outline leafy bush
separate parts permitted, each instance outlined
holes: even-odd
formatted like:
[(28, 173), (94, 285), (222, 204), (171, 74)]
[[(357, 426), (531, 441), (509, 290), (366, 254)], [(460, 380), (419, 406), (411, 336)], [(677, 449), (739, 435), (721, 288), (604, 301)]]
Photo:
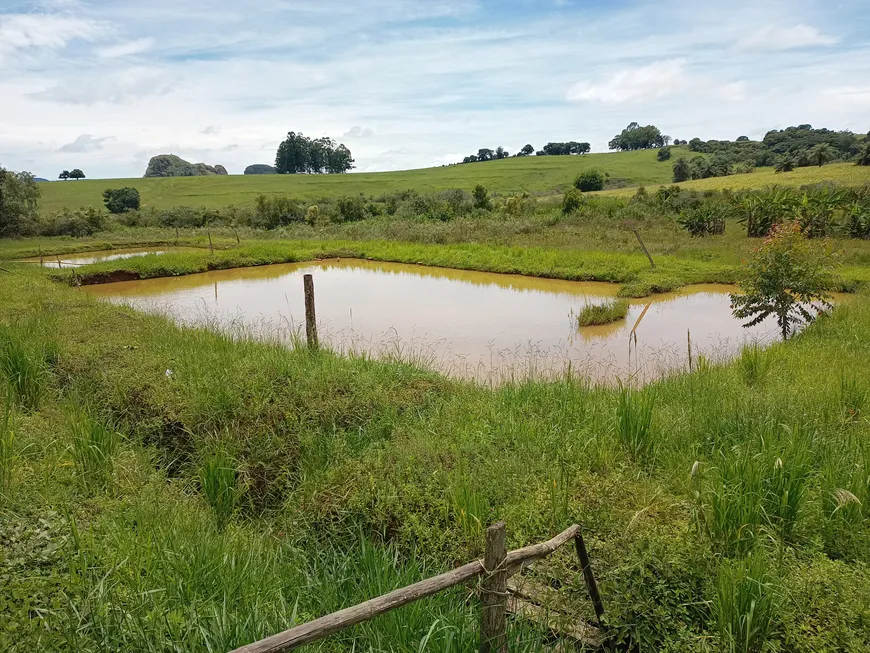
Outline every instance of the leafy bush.
[(473, 202), (474, 207), (478, 209), (487, 210), (487, 211), (491, 209), (491, 201), (486, 188), (480, 184), (477, 184), (472, 192)]
[(361, 196), (353, 196), (341, 198), (336, 202), (336, 211), (339, 221), (344, 222), (354, 222), (366, 219), (366, 204)]
[(115, 189), (107, 189), (103, 191), (104, 204), (110, 213), (117, 214), (132, 210), (138, 210), (140, 207), (140, 195), (138, 190), (133, 187), (124, 187)]
[(657, 153), (657, 161), (661, 162), (669, 160), (671, 157), (671, 147), (664, 147), (659, 149)]
[(578, 175), (574, 182), (574, 187), (583, 192), (599, 191), (604, 189), (606, 180), (605, 174), (599, 170), (595, 168), (585, 171)]
[(710, 203), (682, 210), (677, 221), (679, 225), (694, 237), (701, 237), (711, 235), (722, 235), (725, 231), (725, 214), (728, 209), (720, 204)]
[(563, 214), (568, 215), (576, 212), (582, 207), (584, 200), (581, 192), (574, 188), (570, 188), (563, 196), (562, 209)]
[(302, 201), (285, 196), (266, 197), (265, 195), (259, 195), (256, 200), (254, 212), (251, 218), (251, 226), (268, 229), (273, 229), (293, 223), (304, 221), (304, 205)]
[(37, 230), (40, 235), (47, 236), (63, 236), (82, 237), (91, 235), (105, 228), (105, 214), (92, 206), (73, 210), (64, 209), (43, 220)]

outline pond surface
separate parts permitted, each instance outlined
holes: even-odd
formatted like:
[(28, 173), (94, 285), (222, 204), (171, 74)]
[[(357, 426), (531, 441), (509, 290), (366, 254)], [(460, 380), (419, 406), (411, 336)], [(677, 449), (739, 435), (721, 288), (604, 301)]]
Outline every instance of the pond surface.
[[(595, 381), (612, 382), (632, 377), (645, 382), (688, 365), (687, 340), (690, 332), (693, 353), (716, 359), (737, 354), (747, 341), (768, 342), (779, 338), (773, 321), (746, 330), (731, 316), (729, 294), (734, 287), (721, 285), (700, 285), (642, 300), (633, 300), (627, 319), (609, 325), (578, 328), (574, 314), (585, 304), (613, 301), (619, 288), (616, 284), (568, 281), (348, 259), (216, 271), (187, 276), (133, 281), (82, 287), (82, 292), (143, 310), (168, 314), (180, 323), (213, 327), (289, 341), (304, 328), (303, 274), (314, 275), (317, 319), (321, 342), (340, 352), (364, 352), (378, 357), (412, 359), (448, 374), (491, 382), (530, 376), (551, 377), (570, 370)], [(628, 345), (633, 327), (637, 340)]]
[(189, 251), (202, 251), (195, 248), (185, 247), (164, 247), (160, 248), (133, 248), (108, 250), (59, 255), (47, 255), (43, 257), (33, 257), (21, 260), (18, 262), (27, 262), (40, 263), (44, 266), (58, 268), (75, 267), (86, 264), (144, 256), (151, 254), (156, 255)]

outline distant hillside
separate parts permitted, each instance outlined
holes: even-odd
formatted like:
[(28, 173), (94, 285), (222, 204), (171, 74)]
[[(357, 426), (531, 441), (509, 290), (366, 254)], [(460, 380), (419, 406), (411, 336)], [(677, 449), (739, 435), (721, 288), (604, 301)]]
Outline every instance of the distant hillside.
[(221, 165), (212, 166), (202, 163), (190, 163), (175, 155), (163, 154), (151, 158), (147, 167), (144, 177), (188, 177), (197, 176), (228, 175), (227, 170)]

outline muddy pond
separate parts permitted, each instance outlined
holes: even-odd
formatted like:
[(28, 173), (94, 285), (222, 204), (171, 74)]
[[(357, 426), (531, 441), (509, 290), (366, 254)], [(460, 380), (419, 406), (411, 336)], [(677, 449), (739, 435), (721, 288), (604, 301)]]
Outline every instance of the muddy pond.
[(164, 247), (162, 248), (136, 248), (118, 249), (39, 257), (33, 257), (19, 260), (21, 262), (42, 263), (43, 266), (57, 268), (75, 267), (86, 264), (144, 256), (151, 254), (156, 255), (189, 251), (203, 251), (197, 248), (187, 247)]
[(731, 314), (729, 296), (733, 286), (699, 285), (633, 302), (626, 319), (609, 325), (578, 328), (575, 313), (586, 304), (613, 301), (619, 286), (607, 283), (567, 281), (348, 259), (216, 271), (186, 276), (133, 281), (82, 287), (84, 293), (146, 311), (163, 313), (186, 325), (201, 325), (290, 342), (304, 327), (303, 274), (314, 275), (318, 328), (321, 342), (341, 353), (366, 353), (377, 357), (413, 360), (448, 374), (493, 383), (512, 378), (554, 377), (568, 370), (594, 381), (611, 383), (631, 377), (645, 382), (688, 366), (687, 340), (690, 333), (693, 353), (717, 360), (737, 354), (746, 342), (770, 342), (779, 338), (773, 321), (746, 330)]

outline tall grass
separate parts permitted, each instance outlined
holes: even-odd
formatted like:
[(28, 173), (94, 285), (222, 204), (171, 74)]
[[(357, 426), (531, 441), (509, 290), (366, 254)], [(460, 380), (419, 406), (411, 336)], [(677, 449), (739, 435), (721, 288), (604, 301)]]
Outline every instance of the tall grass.
[(27, 335), (28, 329), (24, 327), (0, 324), (0, 374), (8, 383), (18, 402), (27, 409), (32, 410), (37, 407), (48, 377), (49, 352), (44, 346), (29, 341)]
[(200, 487), (207, 502), (213, 510), (218, 527), (222, 529), (229, 523), (238, 508), (243, 492), (243, 487), (237, 467), (237, 463), (224, 449), (219, 449), (206, 458), (200, 467), (199, 472)]
[(740, 357), (738, 359), (738, 366), (744, 381), (750, 387), (760, 384), (764, 380), (768, 373), (771, 365), (771, 359), (769, 353), (765, 352), (756, 342), (742, 348)]
[(640, 392), (623, 386), (619, 392), (616, 411), (617, 423), (617, 433), (620, 443), (633, 459), (639, 462), (648, 462), (654, 457), (656, 446), (655, 436), (652, 427), (652, 419), (656, 401), (656, 395), (651, 391)]
[(719, 629), (723, 650), (732, 653), (753, 653), (765, 651), (768, 641), (774, 633), (775, 619), (781, 600), (781, 589), (770, 564), (762, 554), (755, 553), (740, 561), (723, 561), (718, 573), (715, 586), (716, 593), (714, 610)]
[(581, 308), (577, 315), (577, 322), (580, 327), (607, 324), (625, 319), (630, 306), (629, 300), (619, 299), (612, 302), (601, 304), (587, 304)]
[(3, 406), (2, 414), (0, 414), (0, 498), (9, 491), (14, 470), (15, 456), (14, 443), (13, 414), (12, 395), (11, 390), (7, 390)]
[(89, 492), (105, 491), (111, 483), (114, 466), (114, 458), (119, 447), (120, 435), (86, 410), (78, 410), (72, 417), (70, 427), (72, 437), (70, 450), (74, 461), (79, 482)]

